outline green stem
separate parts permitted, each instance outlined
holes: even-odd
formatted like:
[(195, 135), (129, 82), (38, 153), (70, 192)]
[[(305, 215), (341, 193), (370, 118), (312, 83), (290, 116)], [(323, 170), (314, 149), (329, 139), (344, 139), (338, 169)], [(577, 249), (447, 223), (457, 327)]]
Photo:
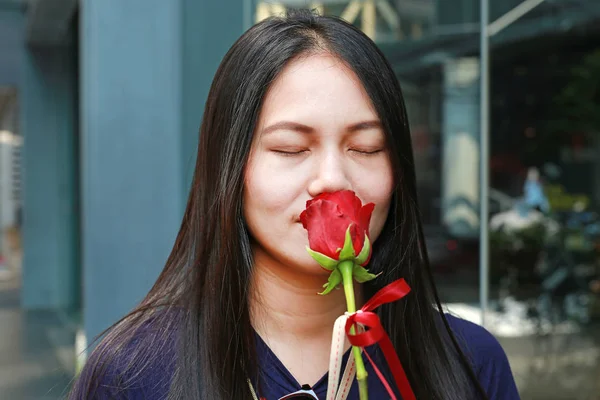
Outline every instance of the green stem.
[[(348, 312), (352, 313), (356, 312), (356, 308), (353, 281), (353, 272), (354, 262), (349, 260), (340, 262), (338, 267), (341, 273), (346, 300)], [(362, 357), (360, 347), (354, 346), (352, 348), (355, 360), (358, 385), (359, 385), (360, 400), (368, 400), (367, 374)], [(354, 327), (352, 327), (350, 333), (353, 334), (355, 333)]]

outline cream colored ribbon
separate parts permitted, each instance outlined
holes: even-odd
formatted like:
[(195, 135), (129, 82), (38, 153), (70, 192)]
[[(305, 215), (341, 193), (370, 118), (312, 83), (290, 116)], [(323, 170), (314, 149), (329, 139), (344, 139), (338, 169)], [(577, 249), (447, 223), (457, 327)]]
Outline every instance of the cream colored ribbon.
[(341, 381), (339, 380), (344, 353), (345, 344), (347, 339), (345, 329), (346, 322), (350, 314), (346, 313), (336, 319), (333, 331), (329, 365), (328, 384), (326, 400), (343, 400), (347, 399), (352, 383), (356, 374), (355, 360), (353, 352), (351, 350)]

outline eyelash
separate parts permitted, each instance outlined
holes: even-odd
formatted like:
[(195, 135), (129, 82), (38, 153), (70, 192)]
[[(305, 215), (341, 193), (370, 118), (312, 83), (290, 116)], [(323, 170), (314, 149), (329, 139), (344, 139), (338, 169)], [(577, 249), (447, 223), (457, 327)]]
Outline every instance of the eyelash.
[[(286, 157), (290, 157), (297, 156), (306, 152), (308, 150), (292, 151), (274, 150), (274, 152)], [(363, 151), (354, 149), (350, 149), (350, 151), (365, 156), (372, 156), (382, 152), (384, 150), (380, 149), (371, 151)]]
[(290, 157), (299, 155), (307, 151), (307, 150), (292, 151), (274, 150), (273, 150), (274, 152), (279, 154), (283, 156)]
[(371, 151), (363, 151), (352, 149), (350, 150), (361, 155), (368, 156), (372, 156), (377, 154), (383, 151), (382, 149), (375, 150)]

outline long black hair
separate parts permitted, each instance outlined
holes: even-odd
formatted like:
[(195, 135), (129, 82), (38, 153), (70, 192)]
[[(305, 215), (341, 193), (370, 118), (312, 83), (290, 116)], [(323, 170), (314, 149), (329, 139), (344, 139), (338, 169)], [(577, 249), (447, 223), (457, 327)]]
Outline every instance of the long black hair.
[(320, 16), (308, 11), (294, 11), (283, 17), (270, 18), (253, 26), (229, 50), (218, 69), (208, 96), (202, 123), (194, 177), (182, 224), (171, 254), (155, 285), (140, 305), (110, 329), (92, 354), (71, 395), (73, 399), (90, 398), (108, 373), (115, 386), (131, 387), (146, 371), (161, 368), (171, 371), (165, 379), (170, 399), (250, 399), (246, 378), (256, 376), (254, 333), (249, 314), (249, 285), (252, 273), (252, 252), (242, 210), (244, 172), (259, 113), (268, 88), (290, 61), (308, 54), (325, 52), (336, 56), (355, 72), (365, 88), (382, 123), (391, 157), (396, 185), (387, 221), (374, 246), (370, 269), (381, 276), (363, 286), (367, 298), (387, 284), (402, 277), (409, 282), (413, 292), (401, 301), (381, 307), (378, 311), (384, 327), (389, 334), (404, 366), (417, 398), (453, 400), (487, 398), (442, 311), (430, 270), (417, 203), (415, 174), (408, 120), (400, 87), (391, 67), (373, 42), (357, 28), (337, 18)]

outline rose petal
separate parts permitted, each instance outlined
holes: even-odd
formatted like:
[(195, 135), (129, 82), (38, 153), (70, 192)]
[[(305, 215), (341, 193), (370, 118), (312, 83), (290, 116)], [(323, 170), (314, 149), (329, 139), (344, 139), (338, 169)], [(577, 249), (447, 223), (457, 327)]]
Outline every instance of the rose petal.
[(348, 217), (358, 223), (358, 213), (362, 205), (360, 199), (356, 196), (354, 192), (349, 190), (345, 190), (332, 193), (330, 197), (326, 200), (332, 201), (338, 204), (342, 212)]
[(369, 231), (370, 221), (372, 214), (373, 211), (376, 205), (372, 203), (368, 203), (360, 209), (358, 218), (360, 226), (362, 227), (367, 235), (369, 235)]
[(308, 232), (309, 246), (313, 251), (316, 251), (334, 259), (338, 259), (338, 250), (343, 246), (346, 229), (352, 222), (343, 215), (336, 204), (332, 202), (322, 200), (318, 200), (312, 203), (310, 207), (306, 209), (306, 213), (303, 218), (306, 223), (306, 228)]
[(355, 255), (358, 255), (362, 249), (364, 241), (364, 238), (365, 234), (364, 229), (356, 224), (352, 224), (350, 231), (351, 236)]
[(301, 213), (300, 218), (304, 228), (308, 230), (309, 245), (311, 249), (334, 259), (339, 259), (338, 249), (343, 248), (346, 230), (351, 226), (350, 233), (355, 254), (359, 254), (364, 244), (364, 238), (369, 232), (369, 225), (374, 204), (370, 203), (365, 206), (352, 190), (344, 190), (331, 193), (324, 193), (306, 202), (306, 209)]

